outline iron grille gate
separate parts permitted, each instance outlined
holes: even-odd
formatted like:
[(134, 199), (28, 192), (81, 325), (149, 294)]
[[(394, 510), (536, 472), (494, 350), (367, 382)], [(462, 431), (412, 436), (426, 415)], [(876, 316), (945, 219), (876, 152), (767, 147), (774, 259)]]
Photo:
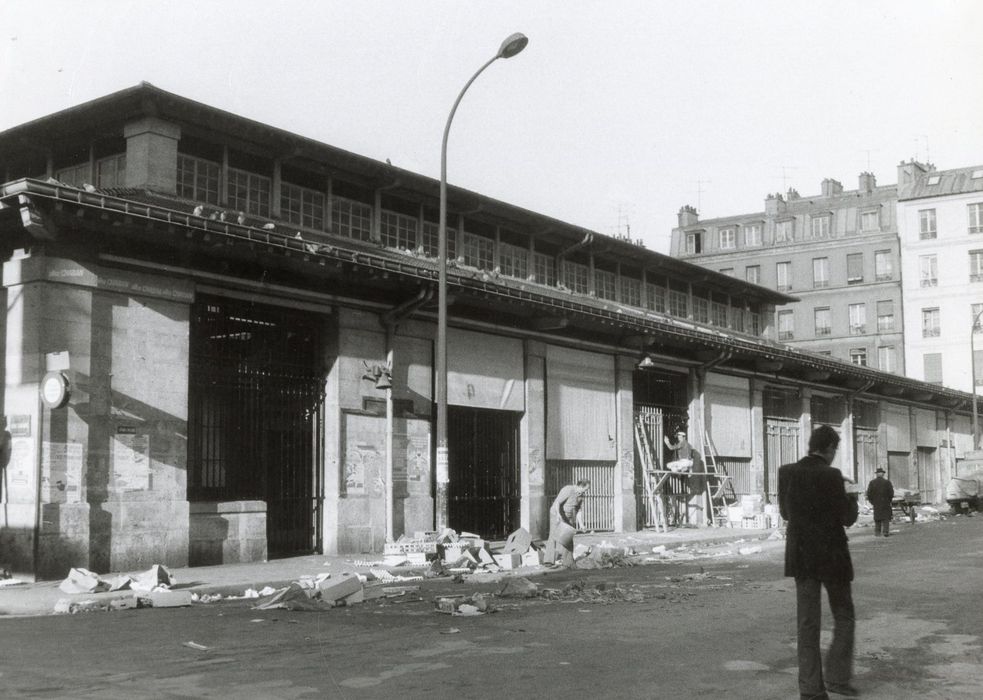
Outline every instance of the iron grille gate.
[(798, 421), (794, 419), (766, 418), (766, 443), (765, 447), (766, 465), (765, 475), (766, 481), (766, 491), (772, 503), (777, 503), (777, 486), (778, 470), (780, 466), (797, 461), (799, 457), (800, 427)]
[[(664, 407), (636, 403), (634, 410), (646, 434), (654, 452), (653, 458), (659, 469), (665, 469), (667, 452), (664, 442), (666, 435), (672, 435), (687, 423), (686, 409)], [(660, 488), (665, 502), (667, 524), (675, 527), (688, 523), (688, 508), (689, 488), (688, 477), (671, 475), (665, 481)], [(645, 527), (654, 527), (658, 524), (644, 504), (644, 488), (639, 486), (635, 489), (640, 491), (638, 498), (640, 507), (638, 512), (645, 513)], [(643, 485), (642, 479), (651, 478), (648, 474), (642, 473), (642, 459), (637, 453), (635, 457), (636, 471), (636, 485)]]
[(321, 541), (319, 509), (324, 500), (321, 478), (323, 431), (323, 373), (319, 368), (320, 339), (318, 319), (314, 316), (220, 300), (198, 302), (193, 312), (189, 399), (189, 500), (196, 501), (263, 500), (267, 508), (267, 544), (269, 556), (278, 557), (319, 551)]
[(519, 526), (520, 506), (519, 414), (496, 410), (451, 406), (448, 411), (449, 505), (449, 526), (455, 530), (472, 532), (486, 539), (503, 539)]

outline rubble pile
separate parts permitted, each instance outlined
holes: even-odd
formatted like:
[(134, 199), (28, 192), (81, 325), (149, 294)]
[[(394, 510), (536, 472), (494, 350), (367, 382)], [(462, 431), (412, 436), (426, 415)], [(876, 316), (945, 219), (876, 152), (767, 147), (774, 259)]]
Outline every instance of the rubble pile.
[(611, 585), (604, 582), (589, 584), (583, 579), (569, 584), (560, 589), (546, 588), (539, 592), (540, 597), (547, 600), (578, 603), (607, 604), (630, 602), (640, 603), (644, 601), (644, 594), (635, 587), (623, 587), (617, 584)]
[(411, 537), (404, 535), (394, 542), (387, 543), (384, 550), (383, 567), (425, 567), (424, 577), (465, 575), (477, 572), (497, 572), (543, 565), (542, 547), (533, 541), (528, 532), (521, 528), (511, 534), (501, 551), (492, 551), (490, 544), (479, 536), (465, 532), (459, 533), (448, 528), (441, 532), (417, 532)]
[(134, 595), (103, 599), (59, 599), (54, 606), (54, 612), (73, 614), (83, 612), (154, 607), (158, 608), (190, 606), (195, 598), (190, 591), (177, 591), (170, 589), (176, 582), (166, 568), (160, 565), (155, 565), (146, 571), (135, 576), (117, 575), (110, 578), (105, 578), (84, 568), (72, 568), (67, 576), (59, 585), (59, 590), (68, 594), (92, 594), (108, 592), (132, 591)]

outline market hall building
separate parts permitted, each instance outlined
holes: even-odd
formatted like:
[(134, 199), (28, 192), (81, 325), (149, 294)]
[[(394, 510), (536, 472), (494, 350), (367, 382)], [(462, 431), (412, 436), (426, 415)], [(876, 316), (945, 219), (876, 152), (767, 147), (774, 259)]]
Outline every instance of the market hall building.
[[(379, 552), (387, 539), (435, 528), (434, 380), (439, 182), (174, 95), (145, 83), (0, 133), (0, 253), (3, 257), (4, 434), (0, 488), (0, 564), (17, 572), (58, 579), (73, 565), (103, 572), (255, 560), (309, 553)], [(495, 540), (522, 526), (544, 537), (550, 500), (571, 479), (592, 479), (585, 515), (592, 530), (632, 531), (649, 525), (648, 469), (665, 465), (664, 436), (682, 428), (698, 451), (727, 472), (733, 495), (774, 496), (777, 466), (803, 454), (811, 425), (828, 422), (846, 436), (837, 466), (862, 482), (883, 462), (896, 485), (913, 484), (930, 503), (970, 446), (970, 395), (784, 346), (774, 340), (774, 308), (794, 298), (468, 191), (450, 187), (448, 230), (448, 524)], [(666, 481), (671, 522), (704, 525), (713, 520), (705, 476)]]

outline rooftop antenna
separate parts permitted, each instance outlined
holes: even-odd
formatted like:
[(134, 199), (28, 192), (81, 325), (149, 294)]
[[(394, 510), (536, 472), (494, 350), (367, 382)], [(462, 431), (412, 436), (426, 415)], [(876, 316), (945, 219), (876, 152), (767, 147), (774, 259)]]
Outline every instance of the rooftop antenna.
[(782, 174), (781, 176), (782, 182), (782, 186), (781, 195), (788, 191), (788, 187), (789, 173), (786, 171), (799, 169), (797, 166), (793, 166), (781, 165)]
[(696, 208), (698, 212), (702, 211), (701, 204), (701, 196), (703, 191), (702, 185), (707, 184), (712, 184), (712, 181), (709, 180), (697, 179), (696, 184), (697, 207)]
[(919, 135), (924, 139), (925, 143), (925, 161), (926, 165), (930, 164), (931, 160), (929, 146), (929, 135)]
[[(630, 239), (630, 216), (629, 212), (625, 210), (625, 202), (617, 202), (617, 217), (614, 229), (614, 235), (617, 237), (626, 237)], [(624, 229), (624, 235), (622, 232)]]

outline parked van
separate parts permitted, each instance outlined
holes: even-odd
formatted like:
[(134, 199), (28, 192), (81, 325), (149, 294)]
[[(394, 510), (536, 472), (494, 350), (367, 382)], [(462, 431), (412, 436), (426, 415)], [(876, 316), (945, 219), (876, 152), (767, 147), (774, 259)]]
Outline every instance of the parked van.
[(954, 514), (964, 510), (983, 510), (983, 472), (953, 477), (948, 483), (946, 489), (946, 501)]

